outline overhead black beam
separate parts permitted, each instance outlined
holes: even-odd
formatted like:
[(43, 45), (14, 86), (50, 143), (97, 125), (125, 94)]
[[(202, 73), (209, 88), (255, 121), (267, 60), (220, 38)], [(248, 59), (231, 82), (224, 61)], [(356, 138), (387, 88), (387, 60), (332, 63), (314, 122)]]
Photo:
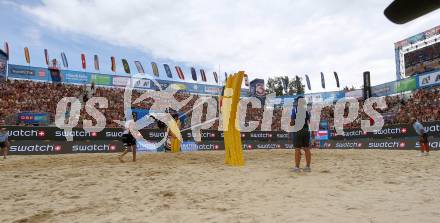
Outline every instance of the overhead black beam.
[(440, 0), (394, 0), (384, 11), (385, 16), (391, 21), (398, 24), (403, 24), (429, 13), (440, 8)]

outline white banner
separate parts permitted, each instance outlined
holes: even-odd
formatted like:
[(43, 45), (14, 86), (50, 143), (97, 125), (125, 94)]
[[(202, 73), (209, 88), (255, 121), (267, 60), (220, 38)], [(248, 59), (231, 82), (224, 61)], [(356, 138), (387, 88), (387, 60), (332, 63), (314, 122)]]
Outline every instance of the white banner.
[(440, 71), (438, 71), (424, 75), (419, 76), (419, 86), (422, 87), (432, 85), (440, 84)]
[(360, 90), (357, 90), (345, 92), (345, 97), (350, 97), (358, 99), (358, 98), (362, 98), (363, 96), (363, 91), (359, 89)]
[(113, 79), (113, 85), (116, 86), (126, 86), (129, 80), (129, 78), (127, 77), (120, 77), (114, 76)]

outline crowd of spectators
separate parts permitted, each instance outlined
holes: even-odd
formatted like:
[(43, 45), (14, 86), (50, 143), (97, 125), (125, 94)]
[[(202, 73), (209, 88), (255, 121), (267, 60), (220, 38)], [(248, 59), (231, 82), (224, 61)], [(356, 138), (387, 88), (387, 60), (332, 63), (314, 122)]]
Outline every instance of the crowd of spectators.
[[(6, 120), (6, 124), (21, 124), (17, 121), (16, 114), (23, 112), (48, 112), (51, 123), (54, 121), (57, 103), (64, 97), (75, 97), (81, 99), (82, 103), (91, 96), (104, 97), (108, 99), (108, 108), (98, 108), (105, 115), (107, 122), (107, 127), (118, 127), (118, 125), (114, 120), (124, 120), (124, 89), (120, 88), (114, 88), (96, 87), (90, 96), (90, 87), (78, 85), (69, 85), (58, 83), (48, 83), (28, 81), (10, 80), (0, 84), (0, 119)], [(431, 121), (440, 120), (440, 114), (439, 110), (440, 100), (440, 87), (432, 87), (434, 88), (421, 89), (408, 94), (400, 94), (386, 97), (387, 109), (380, 109), (376, 108), (383, 116), (386, 124), (391, 124), (408, 123), (412, 117), (416, 117), (421, 121)], [(182, 101), (192, 96), (191, 100), (179, 110), (179, 114), (183, 114), (186, 118), (182, 128), (188, 128), (191, 124), (192, 109), (198, 99), (203, 96), (189, 94), (184, 92), (179, 92), (173, 95), (177, 101)], [(246, 121), (262, 121), (264, 110), (261, 108), (251, 108), (249, 104), (246, 116)], [(322, 110), (321, 119), (329, 121), (330, 128), (334, 127), (334, 106), (327, 106)], [(271, 108), (273, 111), (272, 130), (281, 130), (281, 118), (283, 111), (279, 108)], [(361, 120), (368, 120), (369, 118), (362, 109), (363, 102), (360, 101), (360, 111), (355, 121), (349, 124), (345, 125), (345, 128), (359, 128)], [(134, 104), (132, 108), (150, 109), (155, 100), (167, 100), (162, 98), (151, 97), (144, 100), (140, 103)], [(84, 119), (95, 120), (85, 112), (85, 109), (81, 109), (79, 126)], [(133, 90), (132, 101), (138, 98), (143, 92)], [(202, 121), (206, 121), (206, 116), (207, 108), (204, 104), (203, 111)], [(212, 129), (218, 129), (219, 120), (213, 122)], [(256, 128), (261, 130), (261, 124)], [(214, 96), (215, 100), (218, 101), (218, 97)]]

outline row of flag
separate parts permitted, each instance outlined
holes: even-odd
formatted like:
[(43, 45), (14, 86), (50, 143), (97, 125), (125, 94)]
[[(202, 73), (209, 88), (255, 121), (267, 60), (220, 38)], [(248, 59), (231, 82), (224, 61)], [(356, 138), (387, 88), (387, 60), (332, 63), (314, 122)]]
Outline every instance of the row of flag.
[[(325, 83), (325, 79), (324, 74), (323, 72), (319, 73), (321, 74), (321, 86), (324, 90), (326, 86)], [(339, 89), (340, 86), (339, 79), (337, 72), (334, 72), (335, 82), (336, 80), (336, 85)], [(306, 79), (307, 86), (310, 91), (311, 89), (311, 85), (310, 80), (308, 75), (305, 75)]]
[[(176, 73), (179, 79), (185, 80), (185, 74), (180, 66), (175, 66)], [(151, 61), (151, 66), (153, 71), (153, 75), (159, 77), (160, 75), (159, 69), (157, 63)], [(124, 70), (127, 74), (131, 73), (130, 67), (128, 61), (125, 59), (121, 59)], [(169, 65), (167, 64), (163, 64), (164, 69), (167, 77), (173, 78), (173, 74)], [(140, 61), (134, 61), (136, 68), (139, 73), (146, 73)], [(192, 80), (197, 81), (198, 79), (197, 70), (192, 66), (190, 69)], [(24, 47), (24, 52), (26, 63), (30, 64), (30, 56), (28, 47)], [(64, 67), (68, 69), (68, 63), (66, 55), (63, 51), (61, 55), (62, 62)], [(94, 67), (99, 72), (100, 68), (98, 55), (94, 55)], [(200, 69), (199, 71), (202, 82), (207, 82), (207, 77), (204, 69)], [(116, 73), (116, 60), (113, 55), (111, 58), (111, 70)], [(83, 52), (81, 55), (82, 68), (85, 70), (87, 66), (86, 61), (86, 57)], [(50, 57), (49, 59), (48, 49), (44, 49), (45, 59), (46, 64), (49, 66)], [(325, 73), (321, 72), (321, 86), (324, 90), (326, 87), (324, 74)], [(334, 72), (334, 77), (338, 88), (340, 87), (339, 78), (337, 72)], [(311, 83), (308, 75), (305, 75), (306, 79), (306, 83), (309, 90), (311, 90)], [(9, 46), (6, 41), (4, 47), (5, 53), (9, 56)], [(216, 83), (220, 82), (219, 80), (217, 72), (213, 72), (213, 76)], [(244, 77), (245, 86), (249, 86), (249, 80), (246, 73)], [(227, 74), (225, 71), (225, 81), (227, 78)]]
[[(180, 66), (174, 66), (178, 79), (185, 80), (185, 74)], [(131, 74), (130, 66), (126, 59), (121, 59), (124, 71), (128, 74)], [(154, 62), (151, 62), (152, 71), (155, 76), (159, 77), (160, 75), (158, 64)], [(173, 78), (173, 74), (169, 65), (167, 64), (163, 64), (164, 69), (167, 77)], [(146, 73), (140, 61), (134, 61), (135, 67), (139, 73)], [(61, 60), (64, 67), (67, 68), (69, 67), (68, 61), (65, 53), (63, 51), (61, 54)], [(100, 69), (100, 64), (98, 55), (94, 55), (94, 69), (98, 72)], [(29, 48), (25, 46), (24, 51), (25, 59), (27, 64), (31, 63), (30, 57)], [(82, 69), (86, 70), (87, 66), (86, 57), (85, 53), (81, 53), (81, 61)], [(46, 65), (50, 67), (50, 59), (49, 54), (47, 49), (44, 49), (45, 61)], [(204, 69), (200, 69), (199, 71), (202, 82), (207, 82), (207, 77)], [(116, 60), (114, 56), (111, 56), (111, 70), (116, 73)], [(191, 66), (191, 75), (193, 80), (196, 81), (198, 80), (198, 76), (195, 68)], [(219, 83), (219, 78), (217, 72), (213, 71), (213, 76), (216, 83)], [(9, 56), (9, 46), (6, 41), (4, 45), (5, 53)], [(249, 82), (247, 76), (245, 79), (245, 85), (249, 87)], [(228, 74), (225, 71), (224, 76), (226, 81)]]

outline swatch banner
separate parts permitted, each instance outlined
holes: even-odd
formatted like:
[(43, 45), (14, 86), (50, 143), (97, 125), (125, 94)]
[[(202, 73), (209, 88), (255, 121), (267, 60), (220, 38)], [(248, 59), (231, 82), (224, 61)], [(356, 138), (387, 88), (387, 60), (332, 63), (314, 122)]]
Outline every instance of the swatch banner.
[[(123, 148), (123, 144), (119, 141), (113, 140), (83, 141), (75, 141), (71, 142), (61, 141), (53, 141), (47, 140), (43, 141), (25, 140), (18, 141), (12, 140), (9, 151), (9, 155), (46, 155), (67, 154), (90, 153), (115, 153), (122, 152)], [(366, 139), (362, 139), (342, 141), (337, 141), (333, 140), (327, 141), (318, 148), (323, 149), (378, 149), (401, 150), (418, 150), (420, 146), (418, 139), (414, 138), (396, 139), (381, 139), (372, 141)], [(181, 152), (213, 150), (224, 150), (224, 145), (223, 141), (205, 141), (198, 143), (191, 141), (184, 141), (181, 145)], [(243, 141), (243, 150), (274, 149), (293, 149), (294, 145), (288, 141), (269, 142), (247, 141)], [(430, 138), (429, 145), (432, 150), (440, 150), (440, 138)], [(147, 150), (146, 146), (138, 145), (138, 152), (154, 152), (161, 151), (156, 148)]]
[(120, 152), (123, 150), (123, 146), (122, 142), (118, 141), (74, 141), (70, 142), (62, 141), (44, 141), (26, 140), (16, 141), (12, 140), (9, 150), (9, 155), (48, 155), (61, 154), (84, 153), (109, 153)]
[[(320, 146), (321, 149), (379, 149), (402, 150), (416, 150), (420, 149), (420, 144), (417, 137), (411, 137), (409, 138), (405, 138), (397, 139), (399, 138), (391, 139), (377, 139), (373, 140), (367, 139), (340, 140), (333, 140), (327, 141)], [(440, 138), (436, 137), (428, 139), (429, 143), (430, 149), (436, 150), (440, 150)]]
[[(336, 131), (332, 131), (330, 139), (345, 139), (368, 138), (401, 138), (406, 137), (417, 136), (417, 135), (413, 127), (409, 124), (402, 124), (396, 125), (384, 126), (380, 131), (370, 132), (364, 132), (361, 128), (353, 129), (344, 129), (344, 135), (336, 135)], [(426, 131), (429, 136), (440, 136), (440, 121), (430, 122), (422, 123), (425, 129), (425, 133)]]
[[(74, 140), (117, 140), (121, 138), (123, 130), (122, 128), (106, 128), (99, 132), (87, 132), (81, 128), (75, 128), (68, 132), (56, 127), (38, 127), (16, 126), (5, 126), (8, 132), (9, 138), (15, 140), (52, 140), (61, 141), (66, 140), (66, 136), (72, 136)], [(344, 129), (344, 136), (336, 136), (334, 130), (330, 135), (330, 140), (347, 140), (363, 138), (379, 139), (384, 138), (396, 138), (413, 137), (417, 136), (411, 125), (394, 125), (386, 127), (379, 131), (370, 133), (366, 133), (359, 129)], [(267, 141), (291, 140), (291, 134), (283, 131), (255, 131), (251, 132), (242, 132), (241, 136), (244, 140)], [(166, 135), (163, 131), (156, 129), (144, 129), (140, 131), (146, 140), (160, 140)], [(214, 130), (203, 130), (200, 135), (201, 139), (210, 141), (214, 140), (223, 140), (223, 132)], [(423, 123), (425, 130), (429, 136), (440, 137), (440, 122), (431, 122)], [(192, 130), (182, 131), (183, 140), (192, 141), (199, 135), (193, 135)]]
[[(93, 132), (95, 131), (87, 132), (81, 128), (73, 128), (72, 131), (65, 131), (56, 127), (39, 127), (17, 126), (4, 126), (7, 130), (10, 140), (46, 140), (65, 141), (67, 136), (72, 136), (74, 140), (118, 140), (122, 137), (123, 129), (121, 128), (106, 128), (99, 132)], [(241, 133), (243, 139), (253, 140), (270, 141), (289, 140), (289, 134), (285, 132), (275, 132), (253, 131), (255, 132)], [(146, 140), (154, 140), (158, 141), (163, 139), (165, 132), (157, 129), (144, 129), (140, 131)], [(202, 141), (206, 140), (210, 141), (223, 140), (223, 132), (212, 130), (203, 130), (200, 135)], [(194, 141), (194, 137), (198, 137), (198, 135), (193, 135), (192, 130), (182, 131), (182, 138), (187, 141)]]

